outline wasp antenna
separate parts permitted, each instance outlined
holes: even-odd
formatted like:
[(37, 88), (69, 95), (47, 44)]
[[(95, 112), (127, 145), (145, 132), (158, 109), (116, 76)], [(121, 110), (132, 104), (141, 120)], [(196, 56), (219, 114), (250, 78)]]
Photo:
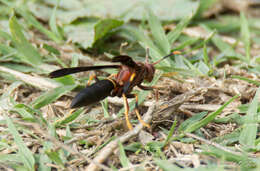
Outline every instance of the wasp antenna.
[(157, 61), (151, 64), (154, 65), (155, 65), (159, 63), (163, 60), (171, 56), (178, 55), (182, 53), (179, 51), (174, 51), (168, 55), (165, 56)]

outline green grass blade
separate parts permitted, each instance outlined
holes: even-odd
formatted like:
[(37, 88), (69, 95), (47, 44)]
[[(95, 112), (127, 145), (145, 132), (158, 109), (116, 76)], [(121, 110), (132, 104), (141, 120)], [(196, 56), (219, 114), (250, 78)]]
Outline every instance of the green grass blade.
[(258, 118), (257, 114), (258, 102), (258, 97), (260, 92), (260, 88), (259, 87), (256, 93), (254, 98), (249, 106), (247, 113), (245, 117), (245, 122), (243, 126), (243, 129), (239, 138), (239, 142), (247, 147), (254, 147), (255, 145), (255, 141), (257, 134), (258, 123), (257, 116)]
[(22, 31), (22, 27), (19, 24), (15, 16), (12, 16), (9, 21), (10, 30), (12, 35), (13, 40), (18, 51), (22, 54), (24, 55), (20, 56), (21, 60), (26, 62), (36, 67), (38, 67), (38, 65), (42, 64), (42, 60), (40, 55), (38, 51), (33, 47), (25, 37)]
[(247, 60), (249, 63), (250, 59), (250, 36), (249, 25), (247, 20), (243, 12), (241, 12), (240, 15), (241, 32), (241, 37), (244, 44), (246, 55)]
[(175, 119), (171, 127), (167, 137), (164, 143), (163, 147), (165, 147), (169, 142), (175, 130), (177, 122), (177, 120)]
[(120, 151), (119, 156), (120, 162), (123, 167), (127, 167), (131, 166), (131, 164), (129, 160), (126, 155), (124, 148), (121, 142), (120, 141), (118, 142), (119, 148), (119, 153)]
[(216, 33), (216, 31), (213, 31), (208, 37), (208, 38), (204, 40), (203, 45), (203, 55), (204, 63), (210, 68), (212, 68), (212, 66), (211, 66), (209, 61), (210, 61), (208, 54), (207, 48), (207, 44)]
[(207, 115), (208, 112), (202, 112), (197, 114), (196, 114), (191, 117), (180, 124), (180, 125), (178, 129), (179, 132), (182, 132), (183, 131), (193, 123), (195, 123), (202, 119), (203, 117)]
[(37, 21), (33, 15), (27, 11), (20, 8), (16, 8), (15, 10), (30, 24), (44, 34), (49, 38), (56, 42), (56, 43), (60, 43), (61, 42), (61, 38), (56, 36), (55, 33), (52, 32), (45, 28), (41, 23)]
[(63, 168), (64, 168), (64, 164), (62, 159), (61, 158), (58, 152), (57, 151), (47, 150), (46, 149), (45, 153), (50, 159), (58, 165), (62, 167)]
[(75, 111), (76, 112), (71, 113), (67, 116), (63, 117), (65, 118), (59, 119), (59, 120), (55, 122), (55, 126), (57, 127), (58, 126), (67, 124), (73, 121), (82, 113), (83, 113), (84, 109), (83, 111), (83, 108), (80, 109)]
[(99, 103), (101, 103), (104, 114), (104, 118), (109, 118), (110, 117), (108, 111), (108, 101), (109, 100), (105, 99), (104, 100)]
[(155, 40), (156, 45), (158, 46), (161, 51), (165, 55), (169, 53), (170, 53), (170, 44), (167, 38), (164, 30), (159, 20), (154, 14), (152, 11), (153, 10), (148, 10), (148, 21), (151, 31), (152, 35)]
[[(141, 46), (145, 49), (148, 47), (151, 49), (149, 49), (150, 51), (150, 56), (152, 57), (153, 61), (159, 60), (159, 59), (165, 55), (166, 54), (163, 54), (160, 50), (149, 37), (145, 36), (144, 31), (140, 28), (141, 29), (131, 28), (127, 27), (126, 30), (130, 32), (131, 34), (132, 32), (133, 37), (135, 37), (139, 42)], [(160, 63), (166, 64), (165, 62), (167, 60), (165, 60)]]
[[(188, 40), (187, 40), (183, 42), (181, 42), (181, 44), (176, 47), (175, 46), (173, 50), (181, 50), (188, 46), (190, 46), (194, 44), (197, 44), (200, 40), (200, 38), (198, 37), (192, 38), (194, 37), (189, 37)], [(188, 51), (187, 53), (189, 53)]]
[(233, 97), (224, 104), (216, 111), (211, 113), (203, 119), (197, 122), (192, 124), (184, 130), (184, 133), (189, 133), (197, 130), (202, 127), (206, 125), (210, 122), (218, 115), (222, 112), (224, 108), (237, 98), (240, 96), (238, 95), (237, 95)]
[(43, 33), (51, 39), (55, 41), (57, 43), (61, 42), (61, 39), (60, 39), (52, 32), (46, 29), (41, 23), (37, 21), (35, 17), (27, 11), (21, 7), (19, 8), (18, 6), (17, 8), (12, 4), (14, 3), (11, 3), (6, 0), (0, 0), (0, 2), (1, 2), (11, 8), (14, 8), (17, 13), (18, 13), (29, 23)]
[(58, 87), (47, 92), (43, 94), (35, 100), (32, 104), (32, 106), (36, 109), (38, 109), (53, 102), (63, 95), (72, 90), (77, 86), (75, 85), (67, 85), (69, 86), (64, 86)]
[[(220, 51), (227, 56), (235, 56), (241, 59), (241, 60), (245, 60), (243, 56), (235, 52), (235, 51), (232, 47), (232, 46), (222, 40), (220, 36), (216, 33), (214, 33), (214, 35), (211, 39), (211, 40), (213, 43), (219, 50)], [(213, 32), (214, 31), (210, 29), (210, 28), (205, 25), (200, 25), (209, 32)]]
[(254, 80), (244, 77), (236, 75), (232, 75), (231, 78), (233, 78), (245, 81), (249, 83), (253, 84), (257, 86), (260, 86), (260, 82), (256, 80)]
[(62, 36), (58, 28), (56, 21), (56, 14), (57, 8), (60, 2), (60, 0), (58, 0), (52, 12), (52, 14), (50, 18), (49, 23), (50, 28), (52, 31), (56, 36), (59, 40), (62, 40)]
[(6, 117), (5, 117), (8, 128), (10, 133), (13, 135), (14, 141), (18, 148), (18, 153), (20, 157), (21, 160), (25, 166), (26, 168), (27, 166), (28, 170), (34, 170), (35, 161), (34, 157), (32, 153), (25, 144), (22, 139), (17, 130), (15, 126), (11, 120), (7, 115)]
[(191, 20), (193, 16), (194, 15), (189, 15), (191, 16), (184, 17), (178, 24), (175, 29), (172, 30), (172, 31), (167, 34), (167, 38), (171, 46), (171, 44), (172, 44), (178, 39), (182, 32), (184, 28), (188, 25)]
[(164, 171), (179, 171), (184, 170), (180, 168), (170, 162), (166, 160), (156, 159), (154, 159), (156, 164)]
[(7, 32), (0, 30), (0, 37), (5, 38), (3, 39), (8, 40), (12, 41), (12, 38)]
[(61, 55), (59, 51), (60, 50), (58, 50), (52, 46), (47, 44), (43, 44), (43, 48), (49, 52), (54, 54), (55, 55)]

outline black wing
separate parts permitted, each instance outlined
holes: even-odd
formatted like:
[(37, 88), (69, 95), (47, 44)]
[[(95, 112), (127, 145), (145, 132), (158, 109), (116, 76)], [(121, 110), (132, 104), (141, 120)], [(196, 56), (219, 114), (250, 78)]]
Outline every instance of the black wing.
[(119, 55), (121, 56), (117, 56), (113, 58), (112, 57), (112, 62), (119, 62), (123, 64), (124, 65), (134, 68), (137, 66), (138, 66), (130, 56), (124, 55)]
[(79, 67), (65, 68), (54, 71), (50, 73), (49, 72), (49, 77), (54, 78), (60, 77), (71, 74), (85, 71), (96, 70), (110, 68), (120, 68), (120, 65), (105, 65), (101, 66), (91, 66)]

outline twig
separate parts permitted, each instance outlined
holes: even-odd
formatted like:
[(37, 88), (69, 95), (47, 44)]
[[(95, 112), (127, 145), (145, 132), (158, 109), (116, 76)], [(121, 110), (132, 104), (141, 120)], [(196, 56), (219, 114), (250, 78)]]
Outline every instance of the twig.
[[(86, 170), (89, 171), (96, 171), (100, 169), (96, 164), (97, 163), (101, 164), (102, 163), (109, 157), (118, 146), (118, 143), (119, 141), (123, 143), (130, 139), (131, 137), (135, 136), (142, 130), (143, 126), (140, 122), (133, 130), (129, 131), (120, 137), (110, 142), (107, 146), (103, 148), (93, 160), (95, 162), (90, 163)], [(144, 118), (143, 119), (146, 123), (150, 123), (152, 119), (152, 114), (155, 108), (155, 106), (153, 105), (149, 107), (147, 112), (144, 114)]]

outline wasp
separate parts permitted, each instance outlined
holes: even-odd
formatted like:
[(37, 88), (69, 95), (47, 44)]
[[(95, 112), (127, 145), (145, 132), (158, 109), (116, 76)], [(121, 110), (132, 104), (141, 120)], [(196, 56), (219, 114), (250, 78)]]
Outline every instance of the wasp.
[(131, 93), (134, 87), (138, 87), (143, 90), (153, 90), (153, 87), (145, 86), (141, 84), (145, 81), (152, 82), (155, 72), (155, 65), (167, 58), (181, 53), (178, 51), (174, 51), (157, 61), (153, 63), (149, 63), (147, 54), (145, 62), (135, 62), (130, 56), (124, 55), (117, 56), (112, 58), (112, 62), (118, 62), (122, 65), (109, 65), (91, 66), (87, 66), (67, 68), (60, 69), (52, 72), (48, 75), (52, 78), (56, 78), (75, 73), (94, 70), (98, 70), (112, 68), (118, 69), (117, 74), (113, 74), (103, 80), (99, 80), (96, 76), (95, 78), (96, 82), (91, 85), (86, 86), (86, 88), (82, 89), (74, 98), (71, 103), (70, 108), (76, 108), (85, 106), (96, 103), (104, 99), (109, 96), (115, 96), (122, 97), (124, 101), (125, 115), (126, 123), (129, 130), (132, 130), (133, 128), (132, 124), (130, 123), (128, 114), (129, 112), (129, 107), (127, 98), (135, 98), (136, 101), (134, 110), (136, 114), (139, 121), (145, 126), (149, 128), (149, 125), (143, 121), (138, 110), (138, 96)]

